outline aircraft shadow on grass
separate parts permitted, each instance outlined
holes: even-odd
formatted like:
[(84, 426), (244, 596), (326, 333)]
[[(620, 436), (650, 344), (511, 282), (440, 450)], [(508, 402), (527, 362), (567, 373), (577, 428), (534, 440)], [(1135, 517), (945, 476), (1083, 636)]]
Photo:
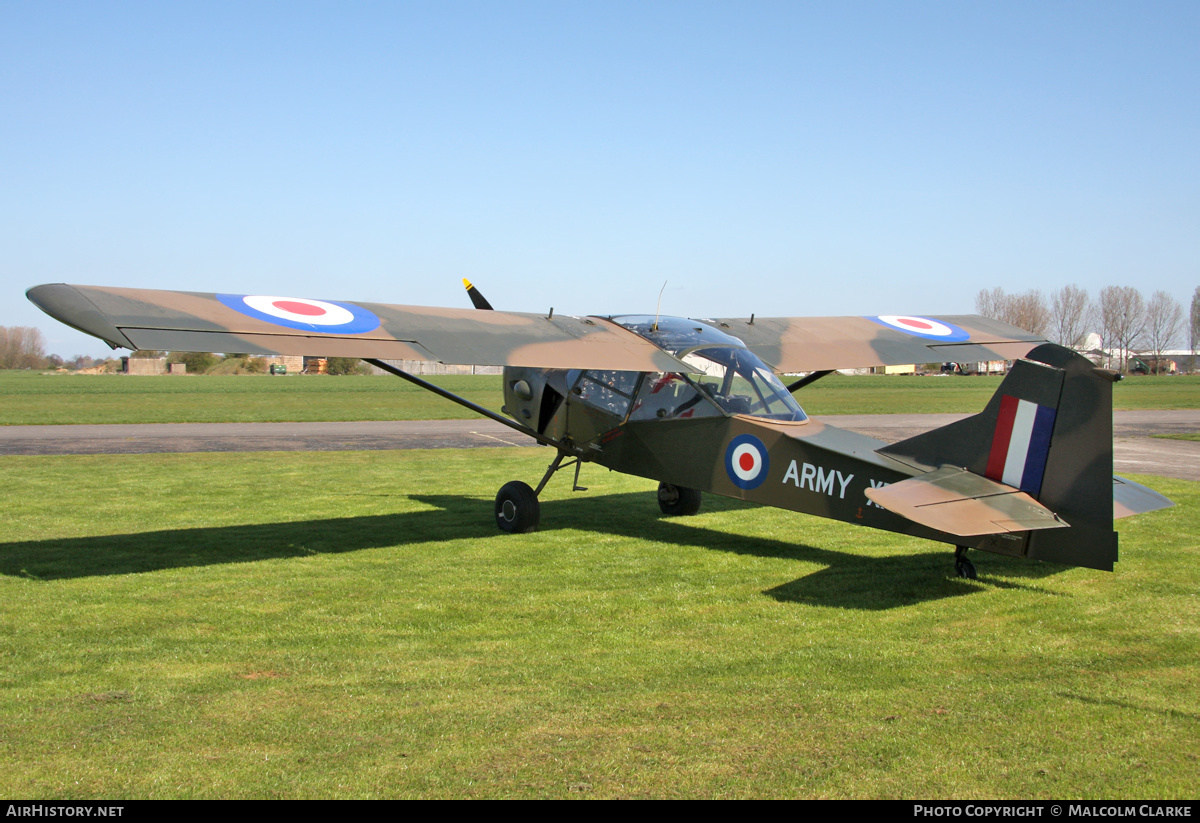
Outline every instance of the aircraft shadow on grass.
[[(44, 581), (149, 572), (167, 569), (244, 562), (468, 539), (494, 541), (500, 546), (523, 537), (497, 533), (489, 501), (458, 495), (408, 495), (410, 499), (432, 507), (423, 511), (289, 522), (184, 529), (0, 543), (0, 574)], [(543, 501), (540, 531), (579, 529), (583, 541), (592, 532), (759, 557), (780, 558), (822, 565), (822, 569), (763, 592), (779, 601), (844, 608), (879, 610), (1001, 587), (1035, 587), (1033, 581), (1062, 571), (1065, 567), (989, 555), (981, 582), (953, 578), (952, 552), (944, 550), (876, 557), (829, 549), (805, 543), (733, 534), (680, 518), (662, 518), (651, 493), (626, 493)], [(711, 497), (705, 499), (708, 513), (758, 508), (740, 501)], [(1006, 580), (988, 579), (988, 567), (1004, 574)], [(1013, 578), (1025, 578), (1029, 584), (1011, 582)], [(797, 530), (805, 520), (797, 517)]]

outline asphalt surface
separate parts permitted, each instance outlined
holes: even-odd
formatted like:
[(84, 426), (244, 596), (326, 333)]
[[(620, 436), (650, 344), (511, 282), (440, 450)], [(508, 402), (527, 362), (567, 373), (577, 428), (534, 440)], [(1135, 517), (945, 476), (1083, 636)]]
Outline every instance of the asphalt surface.
[[(36, 426), (0, 426), (0, 455), (117, 454), (258, 451), (318, 451), (531, 446), (535, 441), (492, 420), (456, 420), (370, 422), (172, 424)], [(1114, 462), (1117, 473), (1150, 474), (1200, 481), (1200, 442), (1150, 438), (1152, 434), (1200, 432), (1200, 410), (1174, 410), (1166, 411), (1114, 411)], [(968, 416), (962, 414), (824, 415), (822, 421), (893, 443)]]

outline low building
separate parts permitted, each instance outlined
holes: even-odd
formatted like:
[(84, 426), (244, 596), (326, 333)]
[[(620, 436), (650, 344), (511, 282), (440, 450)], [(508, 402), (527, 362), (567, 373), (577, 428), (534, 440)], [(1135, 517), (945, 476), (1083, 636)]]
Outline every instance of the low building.
[[(414, 360), (382, 360), (384, 362), (408, 373), (416, 375), (436, 375), (481, 374), (498, 375), (502, 373), (504, 367), (498, 366), (484, 366), (444, 364), (436, 361)], [(367, 364), (371, 370), (371, 374), (381, 375), (388, 373), (371, 364)]]
[(121, 358), (121, 373), (132, 375), (160, 375), (167, 372), (167, 357), (159, 357), (149, 358), (128, 356)]

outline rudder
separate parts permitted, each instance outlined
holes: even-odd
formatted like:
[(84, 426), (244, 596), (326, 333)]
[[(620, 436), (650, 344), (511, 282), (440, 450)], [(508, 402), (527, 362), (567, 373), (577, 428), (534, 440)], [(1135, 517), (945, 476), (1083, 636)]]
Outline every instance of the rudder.
[(1027, 532), (1019, 551), (1003, 550), (1030, 558), (1111, 571), (1117, 556), (1117, 536), (1113, 529), (1112, 385), (1117, 374), (1097, 367), (1074, 351), (1047, 343), (1016, 362), (982, 413), (884, 448), (880, 452), (927, 472), (952, 465), (1026, 492), (1064, 520), (1070, 528)]

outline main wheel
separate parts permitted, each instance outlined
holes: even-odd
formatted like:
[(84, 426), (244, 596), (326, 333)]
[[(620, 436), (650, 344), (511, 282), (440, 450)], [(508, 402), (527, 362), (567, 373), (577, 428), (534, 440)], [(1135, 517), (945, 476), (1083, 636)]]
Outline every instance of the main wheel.
[(511, 481), (500, 489), (495, 499), (495, 514), (497, 525), (500, 530), (511, 533), (525, 533), (535, 531), (540, 521), (540, 506), (537, 496), (529, 485), (521, 481)]
[(976, 570), (973, 564), (966, 556), (967, 547), (960, 546), (956, 548), (955, 559), (955, 570), (958, 577), (972, 580), (977, 579), (977, 575)]
[(694, 515), (700, 510), (702, 499), (702, 492), (684, 487), (680, 487), (660, 482), (657, 494), (660, 510), (667, 516), (683, 516)]

